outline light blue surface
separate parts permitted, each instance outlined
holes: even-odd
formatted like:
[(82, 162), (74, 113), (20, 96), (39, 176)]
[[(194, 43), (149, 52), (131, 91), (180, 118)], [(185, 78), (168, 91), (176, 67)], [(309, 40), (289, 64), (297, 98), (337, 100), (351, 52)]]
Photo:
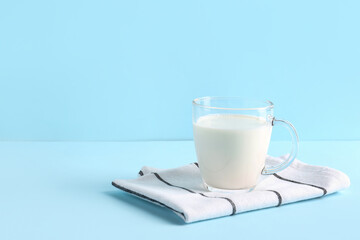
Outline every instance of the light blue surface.
[[(45, 142), (0, 142), (0, 156), (1, 160), (0, 175), (0, 239), (70, 239), (180, 239), (254, 239), (358, 239), (358, 227), (360, 188), (359, 167), (360, 141), (338, 142), (301, 142), (299, 159), (310, 164), (325, 165), (342, 171), (348, 174), (352, 183), (350, 188), (339, 193), (330, 195), (323, 198), (240, 214), (233, 216), (190, 224), (184, 224), (180, 218), (168, 210), (131, 196), (111, 186), (111, 181), (117, 178), (134, 178), (141, 167), (145, 165), (161, 168), (177, 167), (195, 161), (194, 143), (190, 141), (174, 142), (101, 142), (53, 143)], [(284, 142), (273, 142), (271, 152), (283, 152)]]
[(69, 1), (20, 1), (0, 1), (0, 140), (128, 140), (151, 139), (191, 139), (191, 102), (193, 98), (207, 95), (238, 96), (271, 99), (276, 105), (276, 115), (292, 121), (297, 128), (302, 140), (337, 139), (359, 139), (360, 134), (358, 109), (360, 81), (360, 30), (360, 2), (355, 0), (339, 1), (264, 1), (143, 1)]

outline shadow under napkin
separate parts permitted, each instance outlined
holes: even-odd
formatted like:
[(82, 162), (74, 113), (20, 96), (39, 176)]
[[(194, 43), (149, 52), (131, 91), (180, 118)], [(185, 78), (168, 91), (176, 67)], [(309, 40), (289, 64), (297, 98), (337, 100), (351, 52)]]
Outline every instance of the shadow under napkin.
[[(177, 216), (171, 211), (168, 209), (154, 204), (143, 200), (139, 198), (129, 194), (117, 191), (105, 191), (104, 194), (124, 203), (132, 207), (136, 211), (138, 210), (146, 212), (153, 216), (157, 217), (165, 222), (170, 223), (176, 225), (189, 225), (182, 220), (182, 219)], [(315, 202), (321, 201), (321, 197), (317, 198), (303, 200), (298, 202), (294, 202), (290, 204), (282, 205), (281, 208), (286, 208), (291, 207), (294, 205), (307, 203), (311, 205)], [(271, 208), (258, 209), (250, 211), (235, 215), (232, 217), (239, 217), (239, 215), (246, 215), (254, 211), (259, 211), (257, 210), (266, 211), (273, 211), (276, 209), (269, 207)], [(333, 198), (341, 193), (336, 192), (327, 196), (328, 199)]]
[(117, 191), (107, 191), (102, 193), (113, 198), (117, 200), (127, 204), (127, 206), (131, 206), (134, 210), (134, 211), (138, 211), (140, 209), (145, 211), (142, 212), (146, 212), (154, 216), (158, 217), (158, 218), (167, 222), (170, 223), (177, 225), (185, 225), (186, 223), (172, 212), (165, 208), (143, 200), (129, 194)]

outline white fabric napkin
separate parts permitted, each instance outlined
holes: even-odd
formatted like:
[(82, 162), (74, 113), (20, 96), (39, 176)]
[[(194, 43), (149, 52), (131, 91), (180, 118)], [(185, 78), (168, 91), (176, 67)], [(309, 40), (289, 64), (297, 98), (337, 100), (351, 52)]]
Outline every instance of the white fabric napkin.
[[(148, 167), (143, 167), (139, 173), (139, 178), (128, 180), (115, 180), (111, 183), (116, 187), (135, 196), (167, 208), (171, 210), (183, 219), (187, 223), (230, 215), (263, 208), (272, 207), (277, 207), (285, 204), (324, 196), (346, 188), (350, 186), (350, 181), (347, 175), (337, 170), (327, 167), (317, 166), (306, 164), (296, 159), (289, 167), (278, 173), (268, 176), (258, 184), (254, 190), (250, 192), (210, 192), (204, 187), (197, 163), (193, 163), (177, 168), (164, 170)], [(267, 156), (267, 162), (271, 165), (275, 165), (284, 160), (286, 155), (278, 158)]]

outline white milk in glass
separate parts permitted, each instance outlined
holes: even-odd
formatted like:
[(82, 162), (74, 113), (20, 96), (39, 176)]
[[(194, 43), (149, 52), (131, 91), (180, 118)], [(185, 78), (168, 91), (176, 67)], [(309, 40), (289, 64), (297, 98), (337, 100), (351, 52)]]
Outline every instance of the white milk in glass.
[(265, 119), (253, 116), (229, 114), (214, 114), (201, 117), (193, 124), (194, 138), (197, 156), (202, 176), (206, 184), (211, 187), (223, 189), (247, 189), (255, 186), (258, 178), (265, 164), (265, 160), (270, 140), (272, 127)]

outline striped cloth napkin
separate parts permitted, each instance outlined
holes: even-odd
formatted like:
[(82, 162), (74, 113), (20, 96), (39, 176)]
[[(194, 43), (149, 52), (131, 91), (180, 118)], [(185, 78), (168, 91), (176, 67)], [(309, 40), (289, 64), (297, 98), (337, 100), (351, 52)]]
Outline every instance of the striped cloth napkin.
[[(252, 192), (210, 192), (204, 187), (197, 163), (193, 163), (177, 168), (164, 170), (148, 167), (143, 167), (139, 173), (139, 178), (128, 180), (115, 180), (112, 182), (113, 186), (140, 198), (169, 209), (179, 216), (187, 223), (231, 215), (248, 211), (270, 207), (278, 207), (285, 204), (324, 196), (346, 188), (350, 186), (350, 181), (347, 175), (337, 170), (327, 167), (317, 166), (306, 164), (296, 159), (290, 166), (281, 172), (265, 177), (256, 187)], [(267, 156), (267, 162), (271, 165), (275, 165), (284, 160), (286, 155), (278, 158)]]

